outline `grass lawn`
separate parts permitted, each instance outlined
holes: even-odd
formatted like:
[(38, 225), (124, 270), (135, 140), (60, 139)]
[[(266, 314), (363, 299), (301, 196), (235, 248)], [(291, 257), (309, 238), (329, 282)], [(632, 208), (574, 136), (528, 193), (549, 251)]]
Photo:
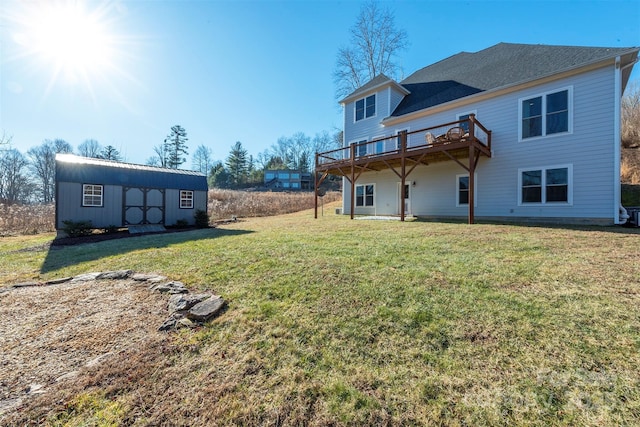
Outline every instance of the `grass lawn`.
[(481, 224), (472, 225), (434, 222), (352, 221), (325, 208), (325, 216), (314, 221), (312, 212), (246, 220), (214, 229), (110, 241), (52, 250), (37, 249), (52, 239), (51, 235), (0, 238), (0, 276), (5, 284), (116, 269), (161, 273), (184, 283), (194, 291), (209, 288), (230, 301), (224, 315), (200, 329), (169, 334), (165, 343), (135, 351), (72, 388), (22, 415), (21, 421), (40, 419), (55, 425), (125, 424), (130, 425), (259, 425), (636, 425), (640, 424), (640, 230), (627, 228), (563, 228)]

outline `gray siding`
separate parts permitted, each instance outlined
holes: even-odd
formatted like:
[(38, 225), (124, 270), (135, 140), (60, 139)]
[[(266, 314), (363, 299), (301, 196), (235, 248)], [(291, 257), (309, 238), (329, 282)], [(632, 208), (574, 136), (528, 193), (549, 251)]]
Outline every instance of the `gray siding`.
[(103, 186), (103, 207), (82, 207), (82, 183), (59, 182), (57, 186), (58, 195), (56, 204), (57, 216), (57, 229), (62, 229), (64, 220), (77, 221), (90, 221), (95, 228), (105, 228), (112, 225), (118, 226), (122, 226), (122, 187), (110, 185)]
[[(207, 211), (207, 192), (203, 191), (194, 191), (194, 207), (191, 209), (180, 209), (180, 190), (166, 189), (166, 196), (165, 219), (166, 226), (175, 225), (178, 220), (185, 220), (190, 224), (195, 224), (195, 219), (194, 217), (196, 210)], [(184, 190), (190, 190), (185, 188)]]
[[(493, 158), (482, 157), (477, 168), (476, 218), (529, 218), (590, 219), (613, 224), (615, 220), (614, 187), (619, 184), (619, 177), (615, 176), (615, 151), (614, 124), (615, 116), (614, 67), (606, 67), (568, 78), (517, 91), (495, 98), (466, 105), (393, 126), (382, 131), (367, 123), (355, 125), (347, 120), (345, 136), (348, 141), (353, 139), (352, 134), (389, 135), (399, 128), (408, 127), (415, 130), (455, 120), (457, 114), (476, 109), (478, 120), (492, 132)], [(518, 142), (518, 107), (520, 99), (571, 86), (573, 93), (573, 132)], [(412, 213), (416, 215), (463, 217), (467, 216), (467, 207), (456, 207), (456, 176), (467, 172), (453, 161), (417, 167), (407, 180), (417, 182), (411, 193)], [(551, 167), (557, 165), (571, 165), (573, 172), (573, 204), (519, 205), (518, 171), (522, 168)], [(357, 183), (376, 183), (376, 214), (397, 214), (399, 198), (397, 187), (398, 178), (390, 171), (364, 173)], [(343, 212), (348, 213), (350, 209), (350, 184), (344, 181)]]

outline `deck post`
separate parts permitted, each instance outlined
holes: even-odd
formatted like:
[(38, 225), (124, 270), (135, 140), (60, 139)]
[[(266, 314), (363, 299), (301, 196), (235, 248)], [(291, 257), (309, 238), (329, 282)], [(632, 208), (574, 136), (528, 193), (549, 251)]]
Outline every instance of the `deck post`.
[(400, 131), (401, 159), (401, 178), (400, 201), (400, 220), (405, 222), (405, 199), (406, 167), (406, 160), (407, 134), (407, 130)]
[(356, 148), (355, 144), (350, 144), (351, 167), (351, 178), (350, 176), (351, 191), (350, 200), (351, 198), (350, 209), (350, 219), (354, 220), (355, 204), (355, 165), (354, 167), (355, 159)]

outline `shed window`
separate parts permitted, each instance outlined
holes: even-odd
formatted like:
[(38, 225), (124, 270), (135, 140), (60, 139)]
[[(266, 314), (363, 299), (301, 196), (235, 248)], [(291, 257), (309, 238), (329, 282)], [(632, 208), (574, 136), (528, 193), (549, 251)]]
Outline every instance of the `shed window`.
[(83, 206), (88, 207), (103, 207), (103, 185), (87, 184), (83, 184)]
[(180, 193), (180, 208), (183, 209), (192, 209), (193, 207), (193, 191), (189, 190), (181, 190)]

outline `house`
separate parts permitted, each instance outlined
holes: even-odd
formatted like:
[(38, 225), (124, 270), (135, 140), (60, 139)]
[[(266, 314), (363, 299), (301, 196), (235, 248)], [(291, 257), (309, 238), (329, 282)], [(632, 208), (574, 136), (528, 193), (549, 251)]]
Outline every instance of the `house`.
[(343, 176), (343, 212), (358, 215), (413, 215), (431, 218), (467, 218), (471, 224), (475, 218), (497, 221), (615, 224), (624, 222), (624, 212), (620, 204), (620, 111), (621, 97), (637, 58), (639, 48), (612, 48), (536, 45), (501, 43), (475, 53), (462, 52), (421, 69), (399, 82), (380, 74), (341, 101), (344, 111), (344, 139), (343, 148), (316, 154), (315, 189), (329, 174)]
[(123, 227), (151, 224), (163, 225), (173, 225), (180, 221), (185, 221), (189, 224), (194, 224), (196, 210), (207, 211), (207, 183), (205, 174), (197, 172), (140, 165), (92, 158), (88, 158), (67, 154), (57, 154), (55, 161), (56, 165), (55, 180), (55, 223), (58, 230), (64, 227), (63, 221), (91, 221), (94, 228)]
[(311, 190), (311, 174), (297, 170), (292, 170), (288, 169), (284, 170), (265, 170), (264, 177), (264, 184), (265, 188), (292, 190)]

